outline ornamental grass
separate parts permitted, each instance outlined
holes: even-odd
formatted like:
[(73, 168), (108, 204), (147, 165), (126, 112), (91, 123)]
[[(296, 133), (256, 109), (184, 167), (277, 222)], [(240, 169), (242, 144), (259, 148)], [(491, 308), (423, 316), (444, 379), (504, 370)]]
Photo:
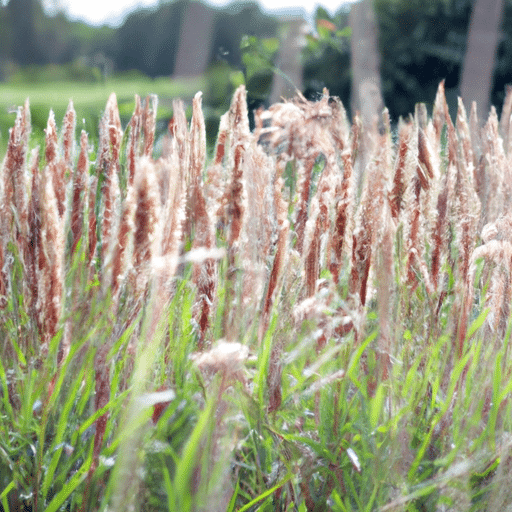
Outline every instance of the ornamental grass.
[(181, 100), (173, 103), (173, 118), (155, 156), (156, 97), (136, 98), (133, 116), (123, 129), (114, 93), (109, 98), (99, 125), (99, 143), (93, 148), (84, 130), (76, 140), (75, 111), (71, 101), (60, 131), (50, 111), (44, 148), (30, 149), (30, 102), (19, 108), (0, 174), (0, 510), (21, 510), (340, 511), (357, 510), (504, 510), (512, 505), (510, 470), (512, 463), (512, 360), (510, 356), (512, 285), (512, 124), (512, 89), (508, 89), (501, 120), (493, 107), (486, 121), (477, 119), (474, 104), (468, 116), (461, 100), (453, 123), (441, 83), (429, 118), (424, 104), (392, 128), (387, 110), (373, 124), (355, 117), (351, 123), (341, 102), (327, 93), (314, 103), (300, 96), (255, 112), (255, 130), (249, 128), (245, 87), (236, 90), (229, 111), (222, 116), (216, 145), (208, 156), (200, 92), (194, 97), (190, 122)]

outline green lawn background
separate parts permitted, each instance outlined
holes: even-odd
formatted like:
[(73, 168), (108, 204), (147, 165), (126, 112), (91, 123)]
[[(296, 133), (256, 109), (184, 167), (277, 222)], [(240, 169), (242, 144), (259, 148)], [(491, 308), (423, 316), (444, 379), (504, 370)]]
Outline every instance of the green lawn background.
[(60, 82), (29, 84), (0, 83), (0, 157), (3, 161), (8, 141), (9, 130), (15, 122), (17, 107), (23, 104), (27, 97), (30, 101), (32, 128), (31, 145), (41, 144), (50, 109), (54, 111), (57, 124), (60, 127), (70, 99), (72, 98), (77, 115), (77, 135), (83, 128), (88, 132), (92, 141), (96, 140), (99, 120), (104, 110), (107, 99), (112, 92), (116, 93), (123, 126), (127, 123), (133, 111), (135, 93), (143, 98), (149, 94), (156, 94), (158, 98), (158, 120), (168, 120), (172, 114), (172, 100), (179, 97), (188, 103), (197, 91), (204, 89), (205, 82), (203, 77), (179, 79), (173, 80), (167, 77), (148, 79), (137, 77), (136, 79), (122, 78), (112, 78), (102, 83)]

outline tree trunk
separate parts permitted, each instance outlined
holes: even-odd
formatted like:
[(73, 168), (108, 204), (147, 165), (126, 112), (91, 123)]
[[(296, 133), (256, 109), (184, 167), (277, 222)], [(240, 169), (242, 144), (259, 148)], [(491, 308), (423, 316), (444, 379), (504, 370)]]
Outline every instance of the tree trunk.
[(461, 95), (468, 109), (474, 100), (477, 105), (479, 120), (488, 113), (495, 60), (500, 33), (503, 12), (504, 0), (476, 0), (472, 12), (461, 82)]
[(290, 98), (295, 96), (297, 90), (302, 91), (303, 85), (303, 68), (301, 58), (301, 51), (303, 43), (305, 22), (302, 16), (288, 16), (283, 19), (281, 23), (281, 45), (277, 64), (277, 68), (282, 74), (278, 73), (274, 74), (272, 89), (270, 100), (271, 104), (281, 101), (281, 98)]
[(352, 30), (351, 41), (351, 65), (353, 76), (351, 101), (353, 114), (359, 112), (365, 124), (375, 129), (378, 123), (378, 119), (383, 107), (383, 103), (381, 91), (380, 68), (377, 40), (377, 28), (373, 6), (371, 0), (363, 0), (351, 7), (349, 22)]
[(204, 5), (202, 2), (192, 0), (187, 3), (180, 29), (180, 33), (178, 49), (174, 71), (174, 77), (187, 77), (202, 75), (206, 70), (211, 51), (212, 34), (214, 17), (214, 10)]

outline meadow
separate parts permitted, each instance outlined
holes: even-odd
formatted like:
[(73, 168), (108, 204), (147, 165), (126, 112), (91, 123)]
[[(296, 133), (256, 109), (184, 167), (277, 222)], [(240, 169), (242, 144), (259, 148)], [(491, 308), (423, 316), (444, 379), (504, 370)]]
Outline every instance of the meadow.
[(510, 172), (512, 92), (508, 91), (501, 119), (492, 110), (487, 120), (477, 120), (474, 106), (467, 113), (461, 101), (455, 124), (451, 121), (441, 83), (430, 118), (423, 104), (392, 133), (387, 110), (373, 123), (348, 119), (342, 104), (327, 93), (315, 103), (300, 97), (256, 113), (255, 130), (249, 129), (245, 87), (237, 88), (228, 112), (222, 116), (214, 151), (208, 156), (201, 93), (193, 96), (190, 120), (184, 102), (172, 101), (172, 121), (156, 155), (157, 96), (135, 97), (131, 118), (123, 124), (119, 110), (120, 95), (110, 95), (99, 119), (98, 139), (94, 149), (71, 102), (59, 127), (51, 113), (39, 147), (31, 138), (31, 100), (17, 109), (0, 175), (0, 509), (44, 511), (128, 510), (235, 511), (504, 510), (511, 506), (512, 426), (512, 362), (509, 354), (512, 250), (512, 219), (507, 211), (512, 195)]
[(116, 91), (120, 116), (125, 125), (130, 118), (135, 107), (134, 96), (138, 95), (143, 98), (151, 94), (159, 95), (159, 102), (158, 120), (168, 121), (172, 114), (172, 99), (179, 97), (190, 103), (195, 91), (204, 89), (204, 78), (172, 79), (165, 77), (151, 79), (141, 74), (121, 74), (92, 82), (73, 80), (49, 80), (50, 68), (41, 76), (36, 75), (32, 81), (30, 76), (21, 76), (16, 81), (16, 76), (8, 82), (0, 83), (0, 155), (4, 156), (7, 147), (9, 130), (14, 124), (18, 106), (23, 105), (26, 99), (30, 97), (32, 131), (31, 142), (32, 146), (44, 143), (44, 130), (47, 122), (49, 110), (53, 110), (57, 119), (61, 120), (66, 112), (70, 98), (74, 103), (78, 127), (87, 131), (92, 140), (97, 142), (99, 122), (108, 98), (112, 91)]

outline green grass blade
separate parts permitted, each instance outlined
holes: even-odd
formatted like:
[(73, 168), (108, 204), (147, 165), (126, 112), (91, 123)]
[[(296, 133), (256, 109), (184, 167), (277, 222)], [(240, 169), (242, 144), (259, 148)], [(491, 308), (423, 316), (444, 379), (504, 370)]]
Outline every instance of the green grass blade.
[(239, 509), (238, 512), (244, 512), (252, 507), (256, 505), (263, 500), (270, 496), (280, 488), (291, 480), (294, 474), (289, 474), (274, 486), (261, 494)]
[(90, 457), (79, 469), (63, 487), (55, 496), (49, 504), (45, 511), (46, 512), (57, 512), (62, 505), (66, 500), (84, 480), (87, 476), (90, 467), (92, 462), (92, 457)]

